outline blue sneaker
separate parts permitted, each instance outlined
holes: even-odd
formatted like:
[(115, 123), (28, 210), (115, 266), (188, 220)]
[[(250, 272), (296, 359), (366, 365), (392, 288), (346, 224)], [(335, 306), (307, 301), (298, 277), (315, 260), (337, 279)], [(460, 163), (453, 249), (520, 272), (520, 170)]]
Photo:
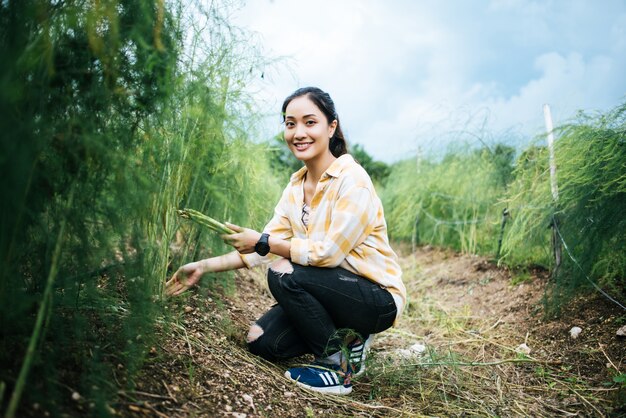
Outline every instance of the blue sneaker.
[(340, 365), (324, 365), (316, 363), (303, 367), (299, 367), (291, 368), (285, 372), (285, 376), (290, 379), (295, 381), (298, 385), (318, 392), (330, 394), (342, 395), (346, 395), (352, 392), (351, 376), (351, 372), (342, 372)]
[(364, 342), (360, 339), (357, 339), (351, 343), (347, 346), (348, 352), (348, 362), (352, 370), (353, 376), (357, 377), (361, 375), (365, 372), (365, 361), (370, 347), (373, 341), (373, 334), (370, 334)]

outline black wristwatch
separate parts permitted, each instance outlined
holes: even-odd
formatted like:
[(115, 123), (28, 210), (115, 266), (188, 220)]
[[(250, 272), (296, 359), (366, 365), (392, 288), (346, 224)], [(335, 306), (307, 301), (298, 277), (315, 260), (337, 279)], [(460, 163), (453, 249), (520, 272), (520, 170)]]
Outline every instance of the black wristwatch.
[(269, 234), (265, 233), (262, 233), (260, 238), (258, 242), (256, 243), (254, 248), (256, 252), (257, 253), (262, 256), (263, 256), (267, 255), (270, 251), (269, 240)]

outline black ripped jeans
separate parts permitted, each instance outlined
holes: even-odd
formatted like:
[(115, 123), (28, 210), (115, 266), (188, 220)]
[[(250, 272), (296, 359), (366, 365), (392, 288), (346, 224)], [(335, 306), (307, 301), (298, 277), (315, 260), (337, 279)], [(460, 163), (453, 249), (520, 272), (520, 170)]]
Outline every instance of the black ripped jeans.
[(381, 286), (342, 268), (322, 268), (293, 264), (293, 273), (279, 273), (271, 269), (267, 272), (270, 291), (278, 302), (255, 323), (263, 329), (263, 334), (257, 339), (249, 343), (250, 352), (272, 361), (311, 353), (318, 357), (322, 357), (332, 354), (340, 349), (346, 334), (341, 332), (350, 330), (365, 338), (370, 334), (380, 332), (392, 326), (396, 316), (397, 309), (391, 294)]

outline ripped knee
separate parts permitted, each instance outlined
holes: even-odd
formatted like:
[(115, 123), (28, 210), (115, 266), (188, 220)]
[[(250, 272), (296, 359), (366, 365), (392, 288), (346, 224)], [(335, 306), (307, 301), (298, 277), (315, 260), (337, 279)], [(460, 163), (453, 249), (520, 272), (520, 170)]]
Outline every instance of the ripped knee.
[(253, 324), (250, 328), (248, 333), (247, 336), (247, 343), (251, 343), (255, 341), (260, 337), (263, 335), (264, 331), (258, 324)]
[(275, 261), (268, 267), (274, 272), (280, 274), (289, 274), (293, 273), (293, 266), (289, 260), (284, 258)]

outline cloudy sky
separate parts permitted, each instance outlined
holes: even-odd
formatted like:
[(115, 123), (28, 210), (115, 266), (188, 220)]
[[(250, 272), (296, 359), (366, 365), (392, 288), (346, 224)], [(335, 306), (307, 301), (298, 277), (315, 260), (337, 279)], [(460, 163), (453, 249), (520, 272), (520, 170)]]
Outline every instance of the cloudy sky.
[(544, 130), (542, 104), (550, 103), (555, 124), (566, 123), (578, 110), (605, 111), (626, 101), (626, 1), (620, 0), (432, 0), (248, 0), (231, 17), (232, 23), (255, 32), (265, 56), (285, 58), (269, 67), (254, 87), (263, 104), (276, 115), (268, 120), (268, 133), (281, 130), (278, 116), (282, 100), (296, 88), (314, 84), (329, 92), (335, 101), (344, 130), (351, 143), (360, 143), (377, 159), (391, 163), (419, 152), (430, 152), (450, 142), (472, 141), (526, 143)]

